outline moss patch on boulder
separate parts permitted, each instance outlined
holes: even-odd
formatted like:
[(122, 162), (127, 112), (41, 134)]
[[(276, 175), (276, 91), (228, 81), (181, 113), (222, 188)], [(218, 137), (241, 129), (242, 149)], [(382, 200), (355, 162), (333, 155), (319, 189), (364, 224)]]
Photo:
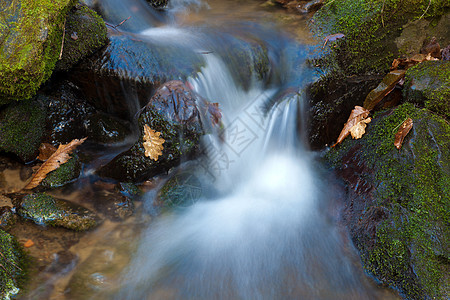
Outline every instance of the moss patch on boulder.
[(71, 158), (65, 163), (55, 170), (47, 174), (46, 178), (41, 182), (40, 186), (46, 188), (53, 188), (62, 186), (73, 181), (79, 177), (81, 170), (82, 164), (77, 154), (73, 154)]
[[(346, 139), (343, 143), (326, 154), (327, 160), (337, 169), (338, 173), (349, 185), (349, 197), (345, 215), (353, 240), (360, 251), (364, 267), (384, 284), (400, 290), (409, 299), (444, 299), (450, 289), (449, 247), (450, 233), (448, 225), (450, 221), (450, 162), (448, 158), (450, 151), (450, 124), (444, 119), (425, 109), (418, 109), (409, 102), (395, 109), (378, 113), (368, 127), (365, 136), (358, 140)], [(400, 150), (394, 146), (394, 135), (400, 124), (408, 117), (413, 119), (414, 125), (411, 131), (406, 137)]]
[(0, 7), (0, 55), (0, 105), (16, 100), (28, 99), (34, 95), (41, 84), (50, 77), (60, 53), (63, 30), (63, 26), (67, 12), (75, 4), (76, 0), (43, 0), (39, 1), (29, 0), (7, 0), (1, 2)]

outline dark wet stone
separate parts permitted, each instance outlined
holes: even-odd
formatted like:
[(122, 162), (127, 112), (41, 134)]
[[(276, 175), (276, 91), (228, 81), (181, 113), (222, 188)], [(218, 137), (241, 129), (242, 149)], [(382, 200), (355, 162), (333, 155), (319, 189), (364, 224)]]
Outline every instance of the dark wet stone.
[(158, 9), (162, 9), (162, 8), (166, 7), (169, 1), (167, 0), (146, 0), (146, 2), (150, 4), (153, 7)]
[(131, 123), (122, 119), (120, 119), (102, 112), (98, 112), (91, 115), (87, 121), (87, 135), (89, 139), (103, 144), (111, 144), (120, 142), (124, 141), (127, 136), (131, 135)]
[(74, 181), (78, 178), (81, 172), (82, 164), (78, 155), (72, 154), (70, 159), (65, 163), (55, 170), (47, 174), (43, 181), (40, 183), (40, 187), (45, 188), (54, 188), (62, 186)]
[(120, 182), (119, 184), (118, 182), (117, 188), (122, 194), (133, 199), (134, 200), (138, 200), (143, 196), (144, 192), (137, 186), (133, 183), (127, 182)]
[[(340, 145), (327, 151), (325, 157), (335, 168), (338, 176), (347, 184), (346, 206), (343, 215), (354, 243), (360, 252), (364, 268), (382, 283), (400, 291), (407, 299), (434, 299), (445, 298), (450, 287), (447, 276), (450, 272), (448, 261), (450, 252), (447, 246), (450, 240), (449, 220), (450, 170), (449, 160), (445, 158), (450, 152), (450, 125), (446, 120), (425, 109), (418, 109), (409, 102), (396, 108), (375, 114), (363, 137), (357, 140), (348, 138)], [(414, 126), (405, 138), (401, 150), (394, 146), (395, 129), (408, 117), (413, 119)]]
[(23, 217), (31, 220), (37, 224), (51, 226), (59, 226), (78, 231), (83, 231), (88, 230), (98, 225), (99, 220), (93, 212), (85, 208), (71, 202), (55, 198), (45, 193), (37, 193), (27, 195), (22, 199), (21, 206), (18, 213)]
[[(124, 182), (140, 182), (159, 174), (165, 173), (171, 168), (178, 165), (183, 160), (187, 160), (193, 157), (199, 150), (199, 138), (203, 133), (202, 124), (200, 118), (200, 113), (196, 105), (197, 96), (180, 81), (171, 81), (159, 88), (139, 117), (139, 127), (141, 132), (141, 136), (137, 142), (127, 151), (119, 155), (109, 163), (98, 171), (99, 176), (109, 177)], [(157, 132), (161, 132), (161, 136), (165, 141), (163, 145), (164, 149), (161, 156), (156, 161), (144, 155), (145, 151), (143, 144), (143, 129), (145, 124)]]
[(324, 0), (313, 0), (301, 5), (299, 5), (297, 6), (297, 10), (302, 13), (310, 13), (316, 11), (322, 7), (324, 3)]

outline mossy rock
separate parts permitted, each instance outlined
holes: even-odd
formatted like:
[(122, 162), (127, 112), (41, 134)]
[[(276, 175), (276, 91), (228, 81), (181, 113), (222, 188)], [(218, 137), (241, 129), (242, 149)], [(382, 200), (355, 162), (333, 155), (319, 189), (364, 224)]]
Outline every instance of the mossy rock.
[(202, 196), (203, 192), (201, 183), (198, 177), (194, 173), (190, 172), (180, 172), (171, 177), (163, 186), (158, 193), (157, 203), (160, 207), (168, 209), (180, 207), (186, 207), (191, 205), (198, 201)]
[(75, 4), (76, 0), (44, 0), (40, 1), (28, 0), (7, 0), (1, 2), (0, 7), (0, 86), (0, 105), (16, 100), (30, 99), (37, 90), (51, 75), (60, 54), (64, 20), (70, 8)]
[(314, 15), (312, 25), (314, 31), (321, 38), (340, 32), (346, 36), (334, 42), (326, 43), (329, 51), (319, 63), (324, 70), (345, 74), (348, 76), (357, 74), (386, 73), (393, 59), (401, 53), (395, 41), (402, 31), (402, 26), (413, 20), (421, 18), (426, 18), (432, 22), (449, 11), (450, 2), (446, 0), (429, 1), (425, 0), (388, 0), (384, 1), (364, 0), (328, 0), (322, 8)]
[(428, 61), (419, 64), (407, 70), (404, 91), (404, 96), (411, 102), (416, 103), (441, 115), (449, 119), (450, 117), (450, 61)]
[(21, 159), (26, 162), (35, 159), (40, 145), (45, 126), (46, 110), (40, 103), (30, 100), (29, 100), (18, 103), (12, 103), (0, 111), (0, 151), (16, 154)]
[[(450, 289), (449, 266), (450, 252), (448, 246), (450, 242), (449, 217), (450, 205), (450, 124), (444, 119), (425, 109), (416, 108), (413, 104), (407, 103), (395, 109), (379, 112), (368, 126), (365, 135), (359, 140), (346, 139), (343, 143), (328, 151), (325, 157), (337, 170), (339, 176), (348, 183), (348, 203), (344, 213), (345, 221), (349, 226), (352, 239), (360, 252), (365, 269), (386, 285), (399, 290), (407, 299), (445, 299)], [(394, 146), (394, 136), (399, 126), (407, 118), (412, 118), (414, 126), (406, 137), (400, 150)]]
[(65, 163), (55, 170), (47, 174), (45, 178), (40, 184), (41, 187), (46, 188), (53, 188), (62, 186), (68, 183), (72, 182), (78, 178), (81, 172), (82, 165), (78, 155), (72, 154), (70, 159)]
[(56, 71), (66, 71), (82, 59), (92, 54), (108, 42), (106, 25), (100, 16), (94, 11), (86, 6), (79, 3), (69, 12), (66, 23), (65, 30), (64, 49), (62, 57), (56, 64)]
[(15, 296), (25, 281), (27, 260), (26, 256), (13, 236), (0, 229), (0, 279), (0, 299), (9, 299)]
[(85, 208), (70, 202), (56, 198), (44, 193), (36, 193), (24, 196), (18, 213), (23, 217), (31, 220), (37, 224), (51, 226), (58, 226), (73, 230), (80, 231), (88, 230), (98, 225), (99, 220), (93, 212)]

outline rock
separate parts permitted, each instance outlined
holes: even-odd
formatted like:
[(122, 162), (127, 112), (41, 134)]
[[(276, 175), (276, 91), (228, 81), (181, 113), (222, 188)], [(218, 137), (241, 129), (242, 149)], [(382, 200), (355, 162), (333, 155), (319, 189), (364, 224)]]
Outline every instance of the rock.
[(19, 291), (19, 289), (24, 282), (26, 270), (26, 256), (15, 239), (10, 235), (1, 229), (0, 230), (0, 280), (0, 299), (9, 299), (15, 296)]
[(194, 173), (185, 171), (183, 172), (178, 172), (171, 177), (163, 186), (159, 191), (157, 195), (157, 200), (156, 204), (161, 207), (165, 209), (180, 207), (186, 207), (191, 205), (198, 201), (202, 197), (203, 193), (202, 185), (198, 177)]
[(64, 46), (61, 59), (56, 64), (55, 71), (66, 71), (68, 70), (82, 59), (92, 54), (108, 42), (106, 25), (103, 20), (92, 10), (86, 6), (79, 3), (70, 11), (66, 20)]
[[(108, 177), (125, 182), (138, 182), (143, 181), (153, 176), (167, 172), (171, 168), (177, 165), (183, 160), (191, 158), (199, 149), (199, 139), (203, 132), (199, 111), (196, 105), (197, 96), (180, 81), (170, 81), (158, 89), (139, 117), (139, 125), (141, 136), (137, 142), (128, 150), (114, 158), (111, 162), (97, 171), (100, 176)], [(143, 138), (143, 129), (145, 124), (157, 132), (161, 132), (161, 137), (165, 140), (163, 147), (162, 156), (156, 161), (149, 158), (144, 155)]]
[(407, 70), (404, 88), (404, 95), (410, 102), (418, 104), (439, 114), (445, 116), (448, 120), (450, 117), (450, 61), (426, 61), (415, 66)]
[(132, 134), (131, 130), (131, 126), (130, 122), (115, 117), (102, 112), (98, 112), (91, 115), (87, 121), (86, 125), (87, 127), (87, 135), (89, 140), (95, 141), (104, 144), (111, 144), (121, 142), (125, 140), (129, 136)]
[(10, 198), (0, 194), (0, 228), (7, 230), (8, 229), (15, 223), (16, 219), (16, 217), (12, 210), (13, 209), (13, 205)]
[(23, 162), (28, 162), (36, 158), (43, 134), (45, 126), (46, 110), (40, 103), (36, 101), (29, 100), (18, 103), (13, 103), (0, 110), (0, 151), (12, 153), (19, 157)]
[(297, 10), (302, 13), (310, 13), (316, 11), (322, 7), (324, 3), (324, 0), (314, 0), (310, 1), (297, 7)]
[(112, 192), (104, 191), (95, 193), (92, 202), (94, 207), (97, 212), (103, 215), (107, 218), (115, 222), (122, 221), (133, 215), (134, 211), (134, 205), (130, 198), (121, 194)]
[[(184, 79), (198, 71), (203, 64), (203, 59), (200, 54), (187, 47), (178, 46), (170, 43), (163, 43), (154, 39), (150, 39), (143, 35), (125, 34), (110, 30), (109, 35), (110, 42), (104, 50), (95, 55), (88, 58), (74, 68), (71, 73), (71, 80), (82, 89), (90, 102), (99, 110), (108, 113), (125, 120), (133, 120), (139, 109), (146, 104), (156, 88), (162, 83), (174, 79)], [(125, 102), (124, 99), (131, 99)]]
[(85, 208), (70, 202), (56, 198), (44, 193), (37, 193), (33, 194), (30, 194), (23, 197), (19, 211), (19, 215), (23, 217), (31, 220), (37, 224), (49, 226), (58, 226), (73, 230), (80, 231), (88, 230), (98, 225), (99, 220), (93, 212)]
[[(328, 151), (325, 156), (343, 180), (347, 183), (348, 191), (344, 213), (344, 221), (348, 226), (354, 243), (360, 252), (364, 268), (383, 284), (399, 290), (407, 299), (445, 299), (450, 287), (449, 276), (449, 251), (450, 233), (449, 229), (450, 161), (447, 156), (450, 151), (450, 124), (444, 119), (425, 109), (417, 109), (409, 102), (394, 109), (382, 111), (375, 115), (364, 137), (358, 140), (347, 139), (340, 145)], [(396, 127), (408, 117), (413, 118), (414, 126), (406, 137), (400, 150), (394, 146), (394, 138)]]
[(1, 2), (0, 7), (0, 58), (0, 106), (15, 100), (30, 99), (40, 86), (50, 77), (60, 53), (64, 21), (67, 13), (74, 4), (75, 0), (39, 1), (17, 0), (7, 0)]
[(168, 2), (168, 0), (146, 0), (147, 2), (148, 3), (153, 7), (157, 9), (161, 9), (167, 6)]
[(443, 49), (441, 55), (442, 53), (442, 60), (447, 61), (449, 61), (450, 59), (450, 45), (447, 46), (447, 47)]
[(128, 182), (121, 182), (117, 184), (116, 189), (120, 191), (123, 195), (128, 197), (134, 200), (139, 200), (144, 194), (144, 193), (139, 187), (132, 183)]
[(65, 163), (55, 170), (47, 174), (45, 178), (40, 184), (39, 186), (46, 189), (49, 188), (54, 188), (62, 186), (74, 181), (80, 176), (82, 164), (77, 154), (72, 154), (70, 159)]

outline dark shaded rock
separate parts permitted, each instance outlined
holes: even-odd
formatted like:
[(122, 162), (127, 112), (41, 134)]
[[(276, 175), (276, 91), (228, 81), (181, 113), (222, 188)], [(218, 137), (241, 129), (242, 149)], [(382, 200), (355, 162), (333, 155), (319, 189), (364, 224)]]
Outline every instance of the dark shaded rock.
[(0, 299), (10, 299), (10, 297), (14, 297), (19, 291), (19, 289), (24, 282), (26, 270), (26, 256), (15, 239), (10, 235), (1, 229), (0, 230), (0, 265), (3, 267), (0, 267)]
[(168, 0), (146, 0), (148, 4), (149, 3), (152, 7), (159, 9), (161, 9), (167, 6), (168, 2)]
[(58, 59), (60, 52), (64, 21), (67, 13), (75, 3), (75, 0), (40, 1), (18, 0), (8, 0), (0, 2), (0, 102), (0, 106), (15, 100), (29, 99), (35, 94), (37, 90), (50, 76)]
[(178, 172), (171, 177), (163, 186), (158, 193), (157, 197), (158, 196), (156, 204), (161, 207), (167, 209), (179, 207), (186, 207), (191, 205), (198, 201), (202, 197), (203, 193), (202, 185), (198, 177), (194, 173), (185, 171), (183, 172)]
[(441, 59), (441, 49), (439, 44), (437, 41), (436, 37), (434, 37), (428, 42), (424, 41), (424, 46), (420, 49), (420, 53), (423, 54), (428, 55), (426, 54), (431, 54), (431, 56), (436, 58)]
[[(180, 81), (170, 81), (159, 88), (139, 117), (139, 127), (141, 132), (141, 136), (137, 142), (127, 151), (119, 155), (109, 163), (98, 171), (98, 175), (115, 179), (125, 182), (138, 182), (143, 181), (153, 176), (166, 172), (171, 168), (177, 165), (183, 160), (191, 159), (199, 149), (199, 139), (203, 132), (199, 111), (196, 105), (197, 96)], [(163, 145), (164, 149), (161, 156), (155, 161), (144, 155), (145, 151), (143, 144), (143, 128), (145, 124), (157, 132), (161, 132), (161, 136), (165, 141)]]
[(446, 117), (447, 119), (450, 118), (450, 61), (426, 61), (415, 66), (407, 70), (404, 89), (404, 96), (410, 101)]
[(296, 7), (299, 12), (304, 13), (310, 13), (316, 11), (322, 7), (324, 3), (324, 0), (313, 0), (303, 4), (299, 5)]
[(309, 86), (307, 90), (308, 98), (310, 99), (309, 108), (308, 132), (309, 140), (312, 149), (316, 150), (335, 142), (355, 105), (361, 105), (369, 92), (378, 85), (382, 77), (380, 76), (361, 76), (359, 77), (333, 78), (323, 78)]
[(144, 194), (144, 192), (137, 186), (133, 183), (127, 182), (120, 182), (119, 184), (118, 182), (117, 188), (122, 194), (134, 200), (139, 200)]
[(161, 83), (174, 79), (184, 79), (198, 71), (203, 64), (203, 57), (189, 48), (170, 43), (164, 43), (155, 39), (150, 39), (144, 35), (122, 34), (116, 31), (109, 31), (110, 43), (104, 50), (89, 58), (72, 70), (72, 79), (85, 93), (89, 101), (99, 110), (116, 116), (123, 119), (132, 120), (140, 108), (146, 104), (154, 91)]
[(46, 110), (41, 104), (36, 101), (29, 100), (18, 103), (14, 103), (7, 106), (0, 111), (0, 151), (16, 154), (22, 161), (27, 162), (36, 158), (43, 134), (45, 126)]
[(64, 46), (62, 56), (56, 65), (55, 71), (67, 71), (78, 62), (82, 59), (92, 54), (107, 43), (107, 30), (104, 21), (92, 10), (86, 6), (79, 3), (70, 11), (66, 20)]
[(115, 117), (102, 112), (98, 112), (91, 115), (87, 121), (87, 131), (86, 133), (89, 139), (103, 144), (110, 144), (120, 142), (124, 140), (127, 136), (131, 135), (131, 126), (130, 122)]
[(134, 211), (134, 205), (130, 198), (119, 193), (115, 192), (111, 192), (104, 190), (106, 191), (100, 191), (95, 193), (93, 198), (93, 205), (96, 211), (112, 221), (122, 221), (133, 215)]
[(447, 46), (447, 47), (443, 49), (441, 55), (442, 53), (442, 60), (447, 61), (449, 61), (450, 59), (450, 45)]
[[(351, 237), (359, 250), (365, 269), (379, 280), (383, 284), (399, 290), (407, 299), (445, 299), (450, 287), (449, 273), (450, 241), (449, 221), (450, 189), (450, 161), (448, 157), (450, 150), (450, 123), (425, 109), (415, 108), (410, 102), (393, 109), (377, 113), (367, 128), (366, 133), (361, 139), (355, 140), (347, 138), (342, 144), (328, 151), (324, 156), (335, 167), (339, 176), (347, 183), (348, 189), (344, 219), (350, 230)], [(400, 150), (394, 146), (395, 129), (408, 117), (412, 118), (414, 123), (413, 128), (406, 137)]]
[(12, 212), (13, 207), (12, 200), (5, 196), (0, 194), (0, 228), (4, 229), (8, 229), (9, 228), (14, 224), (16, 220), (16, 215)]
[(72, 154), (70, 159), (65, 163), (55, 170), (47, 174), (45, 178), (40, 184), (39, 186), (45, 188), (52, 188), (59, 187), (74, 181), (78, 178), (81, 172), (82, 165), (78, 155)]
[(99, 220), (93, 212), (85, 208), (70, 202), (56, 198), (44, 193), (28, 194), (22, 199), (21, 206), (18, 213), (23, 217), (31, 220), (37, 224), (51, 226), (60, 226), (71, 230), (82, 231), (88, 230), (98, 225)]

